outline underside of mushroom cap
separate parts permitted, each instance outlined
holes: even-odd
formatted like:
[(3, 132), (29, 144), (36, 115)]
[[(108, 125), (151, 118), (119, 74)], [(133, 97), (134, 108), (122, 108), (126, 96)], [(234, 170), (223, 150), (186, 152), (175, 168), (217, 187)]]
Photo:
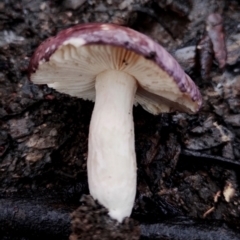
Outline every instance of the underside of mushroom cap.
[(60, 32), (57, 36), (49, 38), (38, 47), (31, 60), (29, 66), (29, 77), (34, 83), (41, 84), (46, 84), (60, 92), (66, 93), (70, 95), (95, 101), (95, 80), (97, 75), (104, 71), (110, 70), (123, 71), (134, 77), (138, 83), (138, 88), (136, 96), (136, 102), (142, 105), (145, 109), (153, 114), (158, 114), (162, 112), (181, 111), (185, 111), (190, 113), (198, 111), (202, 103), (201, 95), (198, 89), (192, 80), (185, 73), (175, 59), (160, 45), (156, 43), (150, 38), (140, 33), (128, 28), (110, 24), (91, 23), (87, 24), (78, 25)]

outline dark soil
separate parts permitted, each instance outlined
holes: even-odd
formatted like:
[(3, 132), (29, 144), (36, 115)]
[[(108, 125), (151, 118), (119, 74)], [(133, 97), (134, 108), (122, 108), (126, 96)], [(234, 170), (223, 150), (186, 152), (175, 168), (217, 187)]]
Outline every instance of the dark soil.
[[(193, 228), (198, 229), (203, 220), (209, 221), (209, 233), (206, 226), (204, 238), (196, 237), (189, 227), (188, 239), (212, 239), (210, 225), (217, 221), (230, 227), (236, 235), (240, 233), (240, 192), (239, 186), (240, 158), (240, 2), (236, 0), (205, 0), (173, 1), (169, 5), (170, 1), (130, 0), (121, 1), (111, 0), (105, 1), (99, 0), (77, 1), (53, 0), (49, 1), (37, 0), (0, 0), (0, 197), (11, 200), (16, 197), (31, 199), (42, 196), (53, 199), (62, 206), (72, 206), (72, 211), (78, 207), (81, 196), (88, 193), (86, 166), (88, 131), (93, 103), (60, 94), (45, 86), (35, 86), (27, 79), (27, 69), (30, 58), (37, 46), (45, 39), (61, 30), (78, 23), (91, 22), (112, 22), (133, 28), (150, 36), (162, 45), (175, 56), (184, 69), (200, 88), (204, 99), (204, 106), (196, 116), (179, 113), (154, 116), (146, 112), (139, 106), (134, 108), (135, 133), (138, 168), (138, 189), (132, 218), (142, 224), (151, 224), (162, 227), (161, 222), (180, 216), (194, 220)], [(223, 17), (228, 56), (226, 68), (220, 69), (214, 57), (208, 78), (201, 76), (201, 62), (195, 48), (205, 33), (207, 15), (217, 11)], [(152, 234), (150, 239), (186, 239), (186, 235), (174, 235), (168, 238), (164, 232), (162, 236)], [(176, 226), (176, 221), (171, 221), (166, 227)], [(233, 239), (230, 233), (225, 235), (224, 239)]]

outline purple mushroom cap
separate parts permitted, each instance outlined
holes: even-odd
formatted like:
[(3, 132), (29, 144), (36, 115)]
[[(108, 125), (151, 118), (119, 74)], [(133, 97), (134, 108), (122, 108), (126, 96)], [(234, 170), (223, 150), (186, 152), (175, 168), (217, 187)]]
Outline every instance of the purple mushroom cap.
[[(90, 23), (75, 26), (62, 31), (54, 37), (50, 37), (39, 46), (32, 57), (29, 66), (29, 77), (32, 82), (39, 84), (48, 84), (48, 86), (54, 88), (60, 92), (94, 101), (95, 94), (94, 85), (95, 76), (108, 68), (126, 72), (134, 77), (138, 82), (138, 88), (136, 96), (136, 102), (142, 105), (144, 109), (154, 114), (158, 114), (162, 112), (181, 111), (192, 113), (197, 112), (201, 106), (202, 102), (202, 98), (198, 88), (188, 75), (185, 73), (175, 59), (160, 45), (147, 36), (131, 29), (113, 24)], [(83, 88), (80, 90), (75, 90), (78, 88)]]

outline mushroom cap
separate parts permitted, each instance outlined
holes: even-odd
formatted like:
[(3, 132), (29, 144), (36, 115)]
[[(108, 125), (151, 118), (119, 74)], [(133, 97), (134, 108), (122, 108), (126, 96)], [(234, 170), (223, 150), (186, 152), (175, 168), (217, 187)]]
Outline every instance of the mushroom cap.
[(129, 28), (111, 24), (90, 23), (77, 25), (62, 31), (54, 37), (50, 37), (39, 46), (30, 60), (29, 69), (29, 78), (33, 83), (42, 84), (46, 84), (60, 92), (85, 99), (94, 101), (95, 97), (95, 80), (97, 75), (102, 72), (108, 70), (124, 71), (132, 76), (137, 80), (138, 88), (135, 99), (137, 103), (141, 104), (143, 108), (153, 114), (158, 114), (163, 112), (182, 111), (192, 113), (198, 111), (202, 103), (201, 95), (197, 87), (191, 79), (182, 69), (175, 59), (160, 45), (147, 36)]

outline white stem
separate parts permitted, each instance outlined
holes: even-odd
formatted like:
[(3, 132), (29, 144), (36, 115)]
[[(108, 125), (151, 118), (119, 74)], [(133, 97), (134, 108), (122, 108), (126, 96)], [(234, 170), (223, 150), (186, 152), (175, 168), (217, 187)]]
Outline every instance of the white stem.
[(120, 222), (126, 217), (130, 216), (134, 202), (136, 191), (136, 161), (134, 137), (134, 128), (132, 110), (137, 87), (136, 80), (131, 76), (126, 73), (114, 70), (108, 70), (98, 75), (96, 81), (96, 96), (94, 109), (91, 120), (89, 136), (87, 168), (88, 168), (88, 179), (90, 194), (109, 210), (109, 215)]

